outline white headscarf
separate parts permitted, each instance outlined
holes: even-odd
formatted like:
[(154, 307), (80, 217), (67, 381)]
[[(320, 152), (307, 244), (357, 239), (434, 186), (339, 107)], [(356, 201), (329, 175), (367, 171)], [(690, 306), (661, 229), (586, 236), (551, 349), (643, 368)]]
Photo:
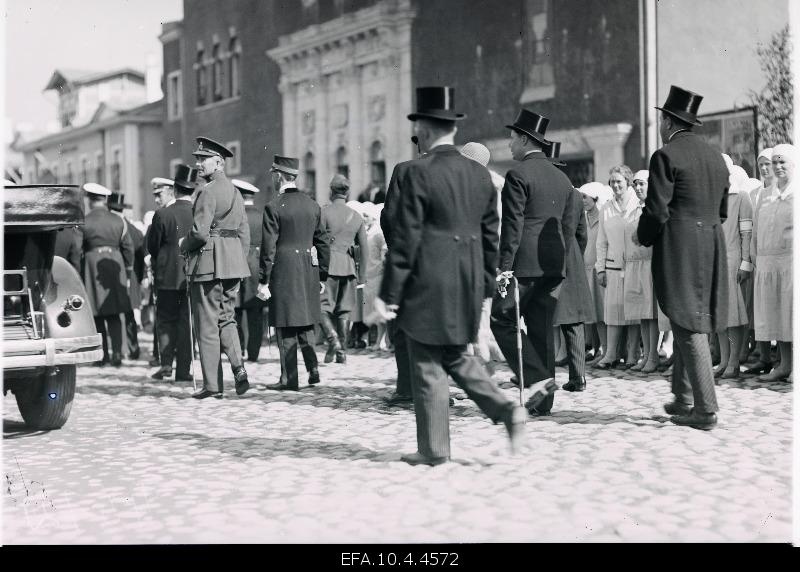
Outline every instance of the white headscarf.
[(742, 191), (744, 185), (748, 181), (749, 177), (745, 170), (741, 166), (734, 165), (728, 170), (730, 171), (729, 178), (729, 194), (737, 194)]
[(647, 181), (649, 177), (649, 171), (647, 170), (640, 170), (635, 173), (635, 174), (632, 181), (641, 180)]
[(763, 157), (770, 161), (771, 161), (773, 154), (773, 148), (764, 148), (758, 155), (757, 160)]
[(798, 163), (798, 152), (797, 148), (793, 145), (789, 144), (780, 144), (775, 146), (772, 150), (772, 158), (777, 156), (781, 156), (793, 162), (796, 166), (800, 166)]

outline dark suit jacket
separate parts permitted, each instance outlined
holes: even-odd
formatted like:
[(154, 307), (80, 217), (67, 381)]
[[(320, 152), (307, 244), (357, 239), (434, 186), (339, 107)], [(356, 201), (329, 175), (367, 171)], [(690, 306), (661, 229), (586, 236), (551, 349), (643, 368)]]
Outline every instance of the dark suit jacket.
[[(269, 285), (271, 294), (270, 303), (270, 323), (276, 327), (299, 327), (315, 325), (320, 319), (320, 282), (327, 279), (330, 255), (330, 239), (321, 221), (321, 210), (318, 204), (296, 188), (289, 188), (266, 206), (263, 217), (259, 283)], [(311, 246), (317, 249), (318, 267), (312, 265)]]
[(337, 199), (322, 209), (322, 220), (331, 240), (330, 253), (329, 276), (346, 277), (357, 276), (353, 251), (355, 243), (360, 246), (359, 251), (360, 256), (359, 265), (361, 272), (357, 279), (363, 284), (368, 262), (368, 251), (366, 231), (363, 219), (360, 214), (346, 205), (344, 199)]
[[(213, 175), (212, 179), (197, 191), (193, 212), (194, 218), (194, 225), (181, 246), (182, 251), (191, 255), (189, 269), (193, 281), (208, 281), (218, 279), (242, 278), (250, 275), (246, 259), (250, 244), (249, 228), (241, 195), (222, 172), (218, 172)], [(219, 231), (235, 234), (233, 236), (220, 236)]]
[(582, 194), (573, 188), (568, 201), (567, 211), (563, 224), (566, 246), (566, 276), (562, 283), (554, 316), (554, 325), (584, 323), (594, 317), (594, 306), (586, 275), (583, 255), (588, 241), (586, 226), (586, 219), (584, 215)]
[(250, 244), (247, 259), (248, 266), (250, 270), (250, 276), (243, 279), (241, 286), (241, 307), (262, 307), (264, 303), (256, 297), (259, 280), (259, 270), (262, 241), (263, 217), (264, 209), (254, 205), (245, 205), (245, 209), (250, 235)]
[(568, 216), (567, 204), (573, 188), (568, 178), (540, 152), (533, 152), (507, 173), (501, 196), (502, 204), (502, 223), (499, 267), (501, 271), (514, 270), (516, 278), (553, 277), (565, 277), (565, 244), (563, 228), (564, 220)]
[(391, 240), (380, 296), (386, 303), (399, 305), (398, 324), (413, 340), (432, 345), (458, 345), (470, 343), (476, 336), (480, 319), (482, 300), (493, 295), (494, 290), (498, 235), (498, 222), (496, 193), (487, 169), (461, 155), (454, 145), (441, 145), (420, 158), (397, 165), (392, 176), (390, 234), (387, 243)]
[(179, 240), (187, 236), (192, 227), (193, 222), (192, 211), (192, 202), (184, 200), (176, 200), (174, 203), (155, 212), (147, 237), (147, 249), (151, 256), (151, 261), (157, 290), (186, 290), (186, 279), (184, 263), (178, 244)]
[(727, 216), (728, 171), (719, 151), (691, 132), (679, 132), (650, 158), (648, 193), (637, 230), (639, 241), (644, 246), (653, 246), (652, 272), (658, 302), (665, 315), (680, 326), (694, 332), (709, 333), (716, 330), (718, 323), (727, 319), (728, 289), (726, 249), (722, 225)]
[(66, 259), (76, 270), (79, 274), (81, 271), (82, 243), (83, 241), (82, 232), (79, 227), (73, 226), (60, 229), (56, 234), (55, 255)]

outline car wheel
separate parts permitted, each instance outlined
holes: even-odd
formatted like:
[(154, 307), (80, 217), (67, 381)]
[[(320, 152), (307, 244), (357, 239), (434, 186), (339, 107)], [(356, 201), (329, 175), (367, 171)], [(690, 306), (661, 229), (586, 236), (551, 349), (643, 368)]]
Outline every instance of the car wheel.
[(65, 424), (69, 416), (75, 392), (76, 382), (76, 366), (72, 365), (52, 367), (44, 374), (28, 383), (19, 391), (15, 392), (17, 403), (21, 414), (25, 422), (29, 427), (41, 430), (59, 429)]

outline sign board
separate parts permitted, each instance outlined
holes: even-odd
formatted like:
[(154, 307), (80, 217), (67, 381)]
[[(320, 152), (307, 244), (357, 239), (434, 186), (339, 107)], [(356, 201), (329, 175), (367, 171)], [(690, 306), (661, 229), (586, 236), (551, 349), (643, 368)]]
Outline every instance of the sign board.
[(708, 143), (729, 155), (735, 164), (741, 166), (751, 177), (758, 178), (756, 161), (758, 152), (757, 127), (757, 116), (755, 108), (751, 107), (742, 109), (699, 116), (703, 124), (694, 128), (694, 132), (703, 137)]

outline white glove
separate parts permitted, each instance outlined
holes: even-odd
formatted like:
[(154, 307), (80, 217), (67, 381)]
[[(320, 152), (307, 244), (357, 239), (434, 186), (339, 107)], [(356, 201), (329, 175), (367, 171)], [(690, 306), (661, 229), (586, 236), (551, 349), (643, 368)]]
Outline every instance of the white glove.
[(369, 317), (371, 322), (381, 324), (396, 318), (397, 314), (398, 305), (388, 305), (380, 298), (376, 296), (374, 303), (374, 308)]
[(499, 274), (496, 278), (497, 286), (497, 290), (501, 297), (501, 298), (505, 298), (507, 294), (507, 288), (510, 283), (513, 276), (513, 271), (506, 271)]
[(268, 300), (271, 296), (271, 293), (267, 284), (259, 284), (256, 297), (261, 300), (264, 301)]

